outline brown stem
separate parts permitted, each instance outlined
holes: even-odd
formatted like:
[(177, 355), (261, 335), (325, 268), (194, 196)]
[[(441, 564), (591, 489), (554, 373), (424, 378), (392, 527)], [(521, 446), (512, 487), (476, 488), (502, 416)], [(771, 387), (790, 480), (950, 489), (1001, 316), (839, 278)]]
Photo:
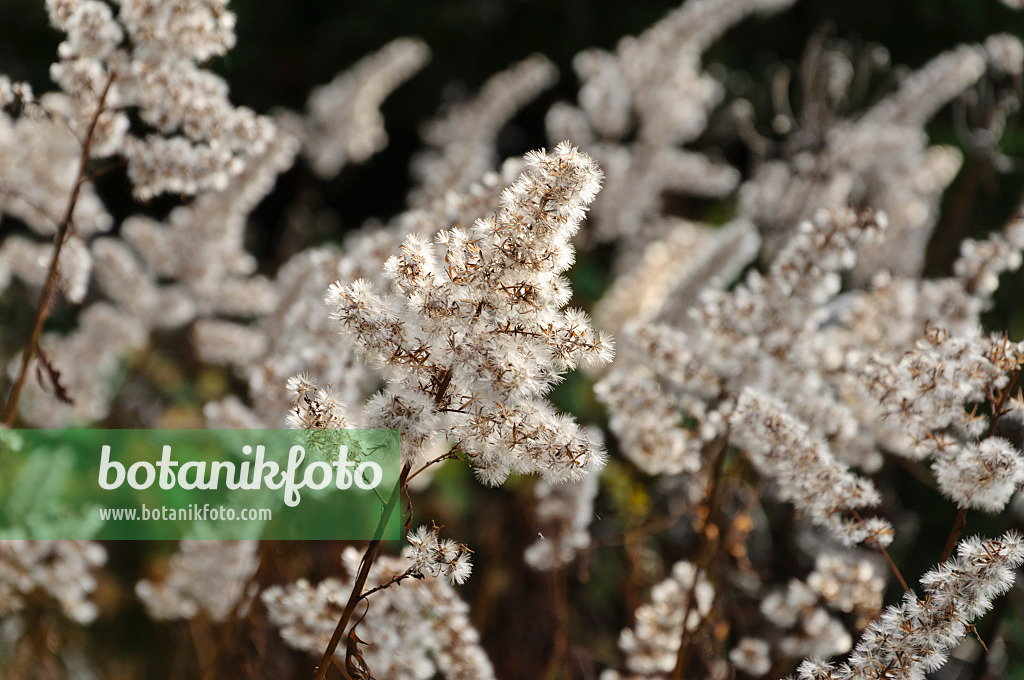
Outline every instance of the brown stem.
[(445, 453), (426, 463), (415, 471), (410, 474), (407, 481), (410, 481), (429, 467), (437, 463), (444, 461), (458, 458), (458, 450), (457, 447)]
[[(375, 531), (375, 538), (371, 540), (361, 561), (348, 601), (314, 674), (314, 680), (325, 680), (331, 662), (358, 604), (363, 597), (363, 589), (379, 550), (384, 529), (407, 482), (411, 467), (407, 463), (402, 469), (399, 479), (384, 509)], [(347, 676), (347, 669), (342, 672)]]
[[(905, 593), (909, 593), (911, 589), (895, 562), (891, 557), (886, 548), (882, 545), (876, 545), (877, 550), (882, 554), (888, 566), (903, 588)], [(864, 519), (856, 509), (852, 509), (851, 513), (858, 522), (863, 523)]]
[[(986, 438), (992, 437), (995, 433), (1000, 419), (1003, 414), (1007, 402), (1022, 372), (1022, 368), (1016, 368), (1013, 372), (1007, 385), (1000, 393), (993, 407), (991, 419)], [(966, 526), (967, 508), (960, 508), (943, 550), (940, 563), (948, 560), (954, 551), (962, 533)]]
[(73, 215), (86, 175), (87, 168), (91, 153), (91, 145), (99, 118), (104, 111), (106, 98), (116, 76), (111, 73), (97, 101), (96, 111), (91, 120), (85, 137), (82, 141), (82, 149), (77, 173), (68, 198), (63, 215), (57, 227), (54, 251), (49, 264), (45, 281), (37, 306), (36, 314), (30, 339), (22, 355), (21, 364), (6, 405), (3, 417), (4, 426), (9, 428), (13, 426), (17, 410), (17, 405), (27, 378), (29, 366), (36, 350), (56, 292), (59, 276), (59, 260), (63, 247), (73, 233)]
[(967, 508), (961, 508), (958, 513), (944, 547), (942, 555), (939, 561), (941, 563), (946, 562), (950, 557), (955, 549), (961, 534), (966, 526)]
[(543, 677), (549, 680), (567, 677), (567, 660), (569, 633), (569, 612), (566, 585), (567, 573), (564, 567), (550, 572), (553, 601), (552, 601), (556, 625), (552, 653)]
[(884, 547), (879, 547), (879, 549), (890, 569), (894, 574), (904, 590), (905, 593), (909, 593), (911, 589), (892, 558)]
[(703, 524), (700, 530), (700, 547), (692, 583), (688, 593), (686, 609), (683, 614), (680, 644), (675, 664), (669, 680), (681, 680), (689, 667), (692, 650), (692, 637), (689, 633), (687, 623), (695, 607), (696, 591), (701, 575), (713, 562), (718, 541), (708, 536), (705, 532), (715, 507), (725, 460), (729, 436), (727, 431), (717, 439), (709, 443), (708, 447), (713, 457), (710, 477), (702, 506)]
[(215, 646), (204, 667), (201, 680), (215, 680), (222, 660), (230, 645), (237, 626), (251, 602), (245, 593), (251, 592), (252, 588), (258, 585), (267, 564), (273, 543), (262, 541), (258, 545), (258, 556), (259, 562), (257, 568), (249, 578), (229, 616), (220, 627), (220, 634)]
[(1012, 373), (1010, 379), (1005, 387), (1001, 392), (997, 401), (993, 409), (992, 418), (985, 438), (991, 437), (995, 434), (999, 420), (1004, 413), (1006, 404), (1021, 374), (1021, 368), (1017, 367)]
[(413, 571), (410, 569), (400, 574), (395, 576), (388, 581), (363, 593), (360, 597), (361, 600), (365, 600), (375, 593), (388, 588), (396, 584), (400, 584), (404, 579), (411, 578), (421, 580), (425, 577), (421, 574)]
[(2, 179), (0, 179), (0, 194), (1, 194), (17, 199), (37, 212), (52, 224), (55, 228), (59, 228), (60, 220), (39, 203), (20, 191), (8, 187), (4, 184)]
[(188, 628), (200, 669), (206, 672), (215, 661), (215, 651), (214, 646), (211, 642), (212, 632), (210, 622), (204, 614), (188, 619)]

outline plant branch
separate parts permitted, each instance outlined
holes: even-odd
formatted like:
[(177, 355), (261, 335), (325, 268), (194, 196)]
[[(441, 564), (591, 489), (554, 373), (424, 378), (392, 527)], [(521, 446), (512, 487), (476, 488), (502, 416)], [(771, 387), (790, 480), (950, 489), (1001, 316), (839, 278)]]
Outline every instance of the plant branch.
[(908, 584), (892, 558), (884, 547), (880, 547), (879, 549), (890, 569), (893, 572), (905, 593), (909, 593), (911, 590)]
[(942, 555), (939, 561), (941, 563), (946, 562), (950, 557), (958, 544), (960, 536), (966, 526), (967, 508), (965, 507), (959, 510), (944, 547)]
[[(985, 438), (991, 437), (995, 434), (1000, 418), (1005, 412), (1006, 403), (1015, 387), (1023, 369), (1018, 366), (1012, 373), (1009, 381), (1005, 388), (1001, 391), (998, 398), (993, 405), (991, 420)], [(955, 550), (963, 531), (966, 527), (967, 507), (962, 507), (959, 511), (949, 534), (940, 559), (940, 563), (947, 561)]]
[(457, 446), (451, 450), (431, 460), (410, 474), (407, 481), (410, 481), (425, 470), (434, 464), (448, 460), (459, 458), (459, 452)]
[(402, 469), (399, 479), (384, 509), (375, 531), (375, 538), (371, 540), (362, 559), (348, 600), (314, 675), (314, 680), (325, 680), (328, 669), (358, 604), (363, 598), (363, 590), (382, 541), (381, 537), (397, 502), (408, 482), (410, 467), (407, 463)]
[(710, 476), (702, 507), (700, 532), (700, 546), (691, 586), (688, 593), (686, 608), (683, 615), (681, 637), (675, 665), (670, 676), (670, 680), (681, 680), (690, 664), (692, 645), (692, 638), (688, 629), (688, 621), (695, 607), (696, 591), (701, 575), (713, 562), (718, 542), (717, 538), (711, 538), (706, 531), (716, 504), (730, 434), (726, 432), (708, 444), (708, 449), (712, 457)]
[(395, 576), (388, 581), (363, 593), (360, 597), (361, 600), (365, 600), (375, 593), (386, 589), (396, 584), (400, 585), (403, 580), (410, 578), (421, 580), (424, 578), (423, 574), (414, 571), (410, 568), (404, 572)]
[[(905, 593), (909, 593), (911, 589), (895, 562), (890, 555), (884, 545), (876, 544), (875, 547), (881, 553), (889, 568), (903, 588)], [(858, 522), (863, 523), (864, 519), (856, 509), (852, 509), (851, 513)]]
[(73, 233), (73, 216), (85, 179), (91, 152), (91, 147), (98, 121), (105, 109), (106, 98), (115, 79), (115, 75), (111, 73), (97, 101), (96, 111), (90, 121), (82, 146), (77, 173), (68, 198), (63, 215), (57, 226), (54, 251), (49, 264), (44, 286), (40, 295), (30, 339), (23, 352), (20, 367), (9, 396), (3, 416), (3, 425), (9, 428), (13, 426), (17, 411), (17, 405), (26, 381), (31, 361), (38, 347), (43, 328), (49, 315), (58, 284), (60, 268), (59, 261), (64, 246)]
[(566, 584), (567, 577), (566, 568), (562, 567), (550, 573), (550, 581), (552, 588), (552, 607), (556, 625), (552, 652), (545, 672), (542, 677), (551, 680), (558, 678), (566, 678), (568, 669), (567, 658), (569, 638), (569, 609)]

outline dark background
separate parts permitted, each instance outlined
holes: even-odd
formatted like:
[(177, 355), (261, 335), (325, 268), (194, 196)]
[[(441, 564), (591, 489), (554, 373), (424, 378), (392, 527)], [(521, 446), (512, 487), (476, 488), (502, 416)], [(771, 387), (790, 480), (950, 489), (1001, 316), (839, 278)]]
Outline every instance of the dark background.
[[(426, 0), (414, 3), (403, 0), (261, 0), (230, 5), (238, 17), (237, 46), (211, 66), (230, 82), (233, 101), (266, 113), (281, 106), (301, 111), (311, 89), (396, 37), (409, 35), (424, 38), (433, 53), (429, 64), (394, 93), (383, 106), (390, 142), (388, 148), (361, 166), (350, 167), (323, 188), (325, 205), (337, 211), (341, 222), (320, 238), (331, 239), (371, 217), (386, 218), (401, 210), (408, 185), (408, 159), (420, 145), (417, 127), (448, 103), (472, 94), (488, 77), (536, 51), (545, 54), (560, 69), (560, 81), (519, 114), (501, 135), (499, 157), (516, 154), (546, 144), (542, 116), (554, 100), (574, 100), (577, 84), (570, 62), (576, 53), (591, 46), (612, 49), (619, 37), (640, 32), (679, 3), (660, 0)], [(996, 0), (869, 0), (853, 3), (834, 0), (802, 1), (787, 11), (768, 18), (749, 19), (730, 32), (706, 54), (706, 63), (714, 62), (746, 77), (743, 96), (766, 92), (766, 74), (780, 61), (796, 65), (811, 34), (823, 29), (854, 44), (879, 43), (889, 50), (893, 65), (920, 66), (930, 58), (961, 43), (981, 41), (995, 31), (1024, 35), (1024, 13), (1014, 12)], [(27, 79), (39, 93), (52, 87), (47, 73), (61, 35), (49, 26), (41, 0), (0, 0), (0, 71), (15, 79)], [(1021, 184), (1019, 162), (1009, 179), (985, 178), (965, 218), (972, 233), (990, 229), (1013, 208), (1012, 186)], [(297, 180), (284, 176), (277, 192), (257, 214), (257, 221), (272, 234)], [(955, 131), (949, 106), (928, 128), (934, 142), (964, 144)], [(1024, 136), (1018, 124), (1005, 134), (1001, 149), (1011, 157), (1024, 157)], [(104, 188), (113, 210), (125, 209), (110, 181)], [(745, 150), (738, 144), (725, 150), (730, 159), (743, 167)], [(881, 77), (870, 93), (876, 97), (887, 91), (892, 82)], [(965, 148), (965, 171), (986, 173), (986, 168), (972, 168), (972, 149)], [(265, 243), (257, 235), (256, 242), (273, 259), (273, 242)]]

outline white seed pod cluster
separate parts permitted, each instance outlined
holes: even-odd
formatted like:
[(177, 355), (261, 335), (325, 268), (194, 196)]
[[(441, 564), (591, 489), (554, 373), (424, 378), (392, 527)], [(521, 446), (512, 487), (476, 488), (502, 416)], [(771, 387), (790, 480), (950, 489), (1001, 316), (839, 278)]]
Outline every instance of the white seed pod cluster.
[(1018, 533), (1008, 533), (997, 539), (970, 538), (959, 543), (957, 556), (924, 575), (921, 580), (924, 598), (908, 592), (901, 603), (888, 607), (881, 617), (870, 625), (846, 662), (837, 664), (819, 659), (806, 660), (797, 670), (798, 680), (851, 680), (855, 678), (895, 678), (900, 680), (920, 678), (944, 665), (950, 652), (971, 631), (971, 623), (991, 608), (993, 598), (1005, 593), (1014, 583), (1014, 572), (1024, 561), (1024, 541)]
[(249, 588), (249, 580), (259, 566), (258, 541), (230, 541), (184, 540), (170, 559), (166, 575), (160, 581), (142, 580), (135, 585), (136, 593), (152, 617), (159, 620), (190, 619), (202, 612), (214, 622), (224, 621), (238, 608), (247, 606), (246, 599), (253, 595)]
[[(489, 680), (495, 677), (494, 669), (480, 645), (478, 634), (469, 621), (467, 606), (444, 579), (426, 578), (410, 580), (384, 589), (374, 595), (373, 616), (367, 616), (359, 624), (357, 636), (369, 644), (363, 649), (366, 662), (376, 676), (406, 680), (425, 680), (439, 676), (449, 680)], [(264, 591), (262, 599), (271, 620), (289, 646), (318, 654), (322, 653), (334, 629), (351, 589), (351, 581), (330, 578), (314, 586), (304, 579), (286, 586), (273, 586)], [(409, 559), (387, 557), (378, 560), (370, 572), (368, 587), (382, 586), (411, 567)], [(358, 570), (360, 555), (354, 548), (347, 548), (342, 557), (342, 563), (350, 577)], [(338, 653), (343, 663), (343, 647)]]
[(441, 248), (413, 234), (384, 267), (391, 289), (381, 296), (368, 281), (332, 286), (326, 299), (343, 331), (357, 343), (388, 380), (388, 387), (368, 403), (364, 422), (379, 427), (397, 427), (402, 432), (405, 460), (415, 464), (437, 436), (453, 439), (472, 462), (481, 481), (498, 485), (512, 472), (539, 473), (552, 480), (579, 478), (601, 452), (570, 417), (556, 413), (542, 397), (572, 367), (605, 364), (612, 356), (611, 338), (593, 330), (584, 312), (564, 308), (571, 292), (562, 274), (574, 261), (570, 241), (600, 187), (601, 173), (591, 159), (568, 144), (560, 144), (551, 154), (541, 151), (526, 155), (526, 170), (502, 195), (498, 213), (475, 224), (472, 233), (455, 228), (438, 236)]
[(465, 545), (439, 536), (439, 528), (422, 526), (406, 537), (410, 544), (403, 557), (411, 562), (413, 571), (424, 576), (443, 577), (445, 581), (451, 585), (460, 585), (468, 579), (472, 571), (471, 552)]
[(715, 598), (715, 590), (705, 575), (692, 562), (680, 561), (674, 565), (670, 576), (653, 587), (650, 594), (650, 601), (640, 606), (635, 613), (636, 625), (622, 631), (618, 644), (626, 656), (626, 667), (630, 673), (624, 675), (610, 670), (602, 674), (602, 680), (616, 680), (629, 677), (660, 677), (672, 671), (675, 666), (684, 628), (691, 633), (698, 628), (710, 611)]
[(0, 540), (0, 618), (20, 612), (26, 606), (26, 598), (38, 590), (57, 601), (67, 617), (81, 624), (93, 622), (99, 612), (91, 598), (97, 586), (95, 571), (106, 562), (107, 554), (102, 545), (92, 541), (48, 541)]

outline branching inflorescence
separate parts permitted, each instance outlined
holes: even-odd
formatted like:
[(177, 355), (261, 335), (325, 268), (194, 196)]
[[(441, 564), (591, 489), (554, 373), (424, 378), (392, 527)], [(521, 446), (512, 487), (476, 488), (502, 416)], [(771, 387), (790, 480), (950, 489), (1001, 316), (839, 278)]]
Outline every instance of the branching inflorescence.
[(366, 280), (331, 288), (328, 297), (334, 316), (388, 379), (388, 387), (368, 403), (365, 422), (374, 426), (398, 428), (403, 436), (403, 459), (419, 466), (447, 439), (469, 458), (481, 480), (496, 485), (513, 472), (539, 472), (549, 479), (578, 479), (601, 452), (569, 416), (557, 414), (541, 397), (572, 367), (605, 364), (612, 356), (612, 340), (591, 328), (585, 313), (563, 309), (571, 293), (562, 273), (573, 263), (572, 237), (600, 186), (601, 172), (591, 160), (566, 143), (549, 154), (542, 151), (527, 155), (527, 170), (502, 195), (499, 213), (476, 223), (471, 231), (453, 229), (438, 236), (442, 253), (431, 243), (413, 234), (384, 266), (392, 290), (380, 296)]

